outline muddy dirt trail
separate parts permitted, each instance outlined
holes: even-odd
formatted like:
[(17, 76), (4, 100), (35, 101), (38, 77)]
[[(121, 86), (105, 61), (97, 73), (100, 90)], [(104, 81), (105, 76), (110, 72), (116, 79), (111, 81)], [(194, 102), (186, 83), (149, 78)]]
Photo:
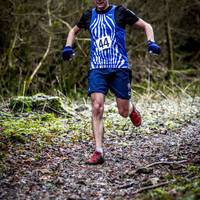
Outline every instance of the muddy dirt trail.
[[(200, 121), (196, 119), (174, 131), (167, 131), (158, 133), (146, 134), (142, 134), (132, 133), (124, 135), (119, 134), (117, 130), (105, 136), (105, 157), (106, 161), (103, 165), (95, 166), (87, 166), (84, 162), (92, 151), (92, 142), (82, 142), (68, 144), (58, 140), (57, 144), (45, 146), (40, 153), (36, 156), (37, 152), (33, 151), (35, 143), (25, 145), (25, 149), (20, 149), (20, 145), (16, 145), (9, 149), (9, 155), (6, 159), (6, 171), (1, 175), (0, 182), (0, 199), (6, 200), (9, 199), (22, 199), (26, 200), (31, 199), (99, 199), (136, 199), (138, 194), (157, 187), (167, 185), (171, 182), (176, 181), (175, 175), (183, 176), (192, 180), (194, 175), (186, 171), (187, 165), (194, 165), (200, 168)], [(166, 180), (167, 175), (173, 175), (174, 179)]]

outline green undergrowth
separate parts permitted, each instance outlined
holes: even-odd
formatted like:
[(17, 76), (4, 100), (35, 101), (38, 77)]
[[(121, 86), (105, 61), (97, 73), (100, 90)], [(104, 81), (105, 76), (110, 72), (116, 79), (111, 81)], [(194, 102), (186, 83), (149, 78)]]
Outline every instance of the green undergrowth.
[[(58, 117), (51, 113), (45, 113), (43, 114), (31, 114), (25, 118), (22, 114), (22, 116), (16, 117), (13, 116), (0, 121), (0, 126), (2, 127), (1, 136), (0, 135), (1, 139), (0, 147), (2, 148), (3, 144), (22, 143), (24, 143), (32, 141), (37, 141), (42, 140), (48, 142), (54, 142), (54, 139), (58, 139), (59, 137), (63, 137), (67, 134), (74, 131), (73, 136), (77, 135), (80, 131), (79, 132), (80, 127), (80, 123), (78, 121), (76, 122), (71, 119), (67, 118), (63, 119), (62, 117)], [(75, 139), (71, 138), (73, 142), (73, 140)]]
[(61, 131), (61, 125), (53, 114), (46, 113), (42, 115), (40, 115), (36, 114), (25, 117), (9, 118), (1, 122), (2, 128), (3, 126), (3, 135), (5, 140), (10, 140), (10, 142), (19, 142), (23, 143), (30, 140), (31, 137), (33, 137), (32, 139), (40, 137), (43, 138), (48, 138), (49, 135), (57, 135), (57, 132)]
[(188, 95), (174, 96), (166, 96), (164, 97), (153, 94), (151, 95), (146, 94), (144, 95), (137, 95), (134, 102), (137, 108), (141, 113), (143, 121), (142, 126), (138, 128), (131, 125), (129, 118), (125, 119), (121, 117), (116, 115), (117, 109), (114, 103), (106, 107), (105, 118), (105, 127), (108, 133), (113, 131), (113, 126), (115, 127), (116, 133), (123, 135), (124, 134), (129, 134), (133, 133), (144, 134), (165, 133), (171, 130), (175, 130), (188, 123), (192, 123), (193, 120), (199, 118), (199, 114), (200, 98), (198, 97), (192, 97)]
[(165, 185), (167, 186), (162, 187), (158, 187), (145, 193), (144, 192), (135, 200), (196, 200), (200, 199), (200, 168), (194, 165), (189, 165), (186, 171), (185, 172), (186, 176), (181, 176), (169, 174), (168, 176), (167, 174), (165, 179), (170, 183)]
[[(0, 155), (0, 159), (4, 157), (10, 146), (20, 143), (21, 144), (25, 144), (33, 141), (41, 144), (57, 144), (61, 141), (65, 141), (67, 143), (78, 143), (76, 142), (91, 140), (91, 108), (89, 100), (83, 98), (78, 100), (70, 100), (67, 107), (68, 115), (43, 112), (18, 112), (20, 113), (13, 112), (7, 108), (0, 109), (0, 147), (1, 151)], [(117, 107), (113, 96), (106, 97), (104, 119), (105, 135), (108, 136), (111, 134), (120, 135), (126, 135), (135, 133), (140, 134), (146, 134), (165, 133), (168, 131), (177, 129), (182, 126), (193, 121), (199, 117), (200, 97), (198, 96), (192, 96), (186, 92), (172, 93), (170, 95), (158, 90), (154, 91), (151, 87), (148, 93), (142, 94), (134, 92), (132, 100), (141, 113), (143, 121), (142, 126), (139, 128), (134, 127), (128, 118), (122, 118), (118, 113)], [(126, 146), (131, 145), (128, 141), (121, 144)]]
[(176, 97), (182, 95), (187, 95), (191, 97), (193, 97), (200, 96), (200, 80), (197, 78), (195, 78), (191, 80), (183, 80), (179, 79), (169, 80), (161, 79), (152, 81), (151, 79), (147, 79), (139, 83), (134, 82), (132, 86), (133, 92), (134, 90), (134, 95), (144, 95), (148, 94), (152, 96), (153, 97), (166, 97), (171, 96)]
[[(58, 146), (64, 144), (76, 144), (85, 141), (91, 141), (91, 109), (90, 100), (82, 98), (78, 100), (71, 99), (67, 104), (67, 109), (68, 115), (56, 112), (54, 113), (32, 111), (28, 112), (14, 112), (4, 103), (0, 109), (0, 177), (6, 170), (6, 159), (10, 152), (17, 154), (26, 151), (28, 145), (28, 151), (32, 152), (35, 160), (39, 160), (41, 156), (43, 149), (53, 145)], [(129, 118), (122, 118), (118, 113), (117, 107), (114, 98), (110, 95), (106, 98), (105, 107), (104, 119), (105, 137), (114, 136), (119, 136), (137, 134), (167, 134), (168, 131), (177, 130), (181, 127), (194, 121), (199, 119), (200, 96), (189, 94), (185, 89), (176, 93), (174, 92), (168, 93), (170, 89), (166, 91), (156, 90), (150, 88), (144, 94), (133, 92), (132, 99), (137, 108), (141, 113), (143, 121), (142, 126), (137, 128), (132, 125)], [(192, 177), (186, 177), (178, 176), (169, 173), (164, 179), (170, 183), (163, 187), (158, 187), (148, 192), (143, 192), (139, 197), (140, 200), (194, 200), (199, 199), (200, 189), (200, 174), (199, 169), (195, 166), (188, 166), (187, 173), (192, 173)], [(132, 146), (131, 141), (123, 141), (118, 145), (127, 146)]]

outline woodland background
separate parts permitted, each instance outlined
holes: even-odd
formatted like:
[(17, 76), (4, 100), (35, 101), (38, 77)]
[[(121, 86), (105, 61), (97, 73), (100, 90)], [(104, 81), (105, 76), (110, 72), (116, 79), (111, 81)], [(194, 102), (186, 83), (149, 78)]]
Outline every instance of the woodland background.
[(155, 200), (200, 200), (200, 109), (200, 33), (199, 29), (200, 15), (200, 0), (122, 0), (110, 0), (110, 3), (122, 4), (132, 10), (140, 17), (153, 26), (157, 43), (162, 47), (162, 53), (158, 56), (150, 56), (147, 51), (146, 37), (143, 32), (132, 27), (127, 27), (127, 49), (132, 70), (134, 103), (141, 113), (143, 122), (141, 127), (137, 128), (133, 126), (129, 119), (125, 119), (119, 116), (115, 101), (110, 95), (106, 100), (104, 116), (105, 140), (104, 148), (106, 162), (100, 166), (85, 166), (85, 161), (93, 150), (93, 142), (91, 120), (91, 105), (87, 98), (87, 73), (89, 66), (89, 33), (83, 30), (76, 39), (75, 46), (76, 56), (69, 62), (63, 62), (61, 55), (69, 30), (79, 19), (84, 11), (93, 5), (92, 0), (0, 0), (0, 199), (8, 200), (25, 199), (90, 199), (94, 200), (115, 199)]
[[(41, 0), (0, 0), (0, 95), (4, 97), (15, 95), (34, 94), (38, 92), (44, 92), (50, 94), (60, 91), (65, 94), (73, 94), (79, 91), (84, 91), (87, 87), (87, 74), (89, 63), (89, 33), (83, 30), (78, 36), (75, 43), (76, 55), (72, 61), (68, 62), (64, 62), (61, 57), (61, 53), (64, 46), (69, 29), (78, 21), (81, 16), (82, 12), (93, 5), (92, 0)], [(137, 30), (132, 27), (127, 27), (127, 47), (130, 63), (132, 67), (135, 88), (142, 89), (147, 83), (149, 77), (158, 89), (165, 84), (190, 85), (195, 91), (199, 90), (200, 41), (200, 33), (199, 29), (200, 15), (200, 0), (150, 0), (122, 0), (124, 1), (114, 0), (109, 3), (122, 4), (132, 10), (140, 17), (148, 22), (153, 26), (157, 43), (162, 47), (162, 54), (158, 57), (150, 57), (147, 53), (145, 34), (141, 30)]]

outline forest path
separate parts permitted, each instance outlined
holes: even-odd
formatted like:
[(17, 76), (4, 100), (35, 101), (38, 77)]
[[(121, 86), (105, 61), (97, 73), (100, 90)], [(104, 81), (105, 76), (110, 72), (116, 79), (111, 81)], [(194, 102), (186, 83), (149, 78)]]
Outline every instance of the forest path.
[[(196, 179), (195, 186), (191, 186), (192, 190), (196, 187), (194, 199), (199, 197), (200, 185), (199, 177), (200, 171), (200, 123), (198, 111), (192, 116), (190, 116), (190, 120), (173, 129), (167, 128), (162, 124), (150, 129), (141, 129), (140, 131), (135, 131), (131, 124), (126, 121), (122, 122), (122, 128), (116, 129), (117, 125), (113, 123), (112, 126), (106, 121), (107, 131), (105, 135), (105, 157), (106, 161), (103, 165), (93, 166), (89, 166), (84, 163), (92, 151), (93, 144), (90, 139), (79, 138), (68, 141), (65, 137), (54, 138), (54, 142), (41, 145), (42, 141), (34, 141), (23, 144), (17, 143), (9, 147), (7, 156), (4, 161), (5, 166), (0, 178), (0, 199), (62, 199), (143, 199), (138, 194), (148, 190), (162, 186), (167, 186), (173, 183), (179, 184), (192, 182)], [(186, 193), (183, 189), (182, 193), (172, 187), (167, 188), (168, 194), (173, 199), (177, 199)], [(156, 199), (152, 196), (145, 199)], [(73, 133), (69, 132), (68, 136)], [(145, 130), (149, 132), (145, 134)]]

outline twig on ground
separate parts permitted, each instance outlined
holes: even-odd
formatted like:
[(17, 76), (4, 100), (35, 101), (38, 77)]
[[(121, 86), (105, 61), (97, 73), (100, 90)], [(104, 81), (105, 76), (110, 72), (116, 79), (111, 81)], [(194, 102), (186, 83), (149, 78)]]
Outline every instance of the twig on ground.
[(155, 162), (145, 166), (144, 168), (148, 168), (156, 165), (165, 165), (178, 164), (176, 165), (188, 162), (188, 160), (181, 160), (179, 161), (163, 161)]
[(142, 171), (144, 171), (144, 169), (147, 169), (152, 167), (156, 165), (171, 165), (176, 164), (177, 165), (188, 162), (188, 160), (181, 160), (179, 161), (160, 161), (152, 163), (143, 167), (141, 167), (135, 170), (131, 175), (133, 175)]
[[(173, 180), (164, 182), (154, 185), (147, 186), (140, 188), (132, 193), (130, 194), (135, 194), (140, 193), (144, 191), (152, 189), (166, 185), (176, 181), (174, 178)], [(136, 184), (132, 183), (134, 182), (130, 183), (126, 185), (119, 187), (117, 188), (120, 189), (126, 189), (131, 187)]]
[(140, 193), (151, 189), (155, 189), (155, 188), (167, 185), (171, 183), (173, 183), (177, 180), (174, 179), (173, 180), (164, 182), (154, 185), (143, 187), (137, 190), (130, 194), (132, 195)]
[[(145, 166), (146, 167), (141, 167), (137, 169), (131, 174), (133, 176), (134, 175), (140, 171), (144, 169), (146, 169), (152, 167), (156, 165), (165, 165), (178, 164), (176, 165), (188, 162), (188, 160), (181, 160), (179, 161), (163, 161), (155, 162)], [(131, 183), (123, 185), (117, 188), (120, 189), (126, 189), (132, 187), (134, 184), (135, 186), (135, 182), (131, 182)]]

